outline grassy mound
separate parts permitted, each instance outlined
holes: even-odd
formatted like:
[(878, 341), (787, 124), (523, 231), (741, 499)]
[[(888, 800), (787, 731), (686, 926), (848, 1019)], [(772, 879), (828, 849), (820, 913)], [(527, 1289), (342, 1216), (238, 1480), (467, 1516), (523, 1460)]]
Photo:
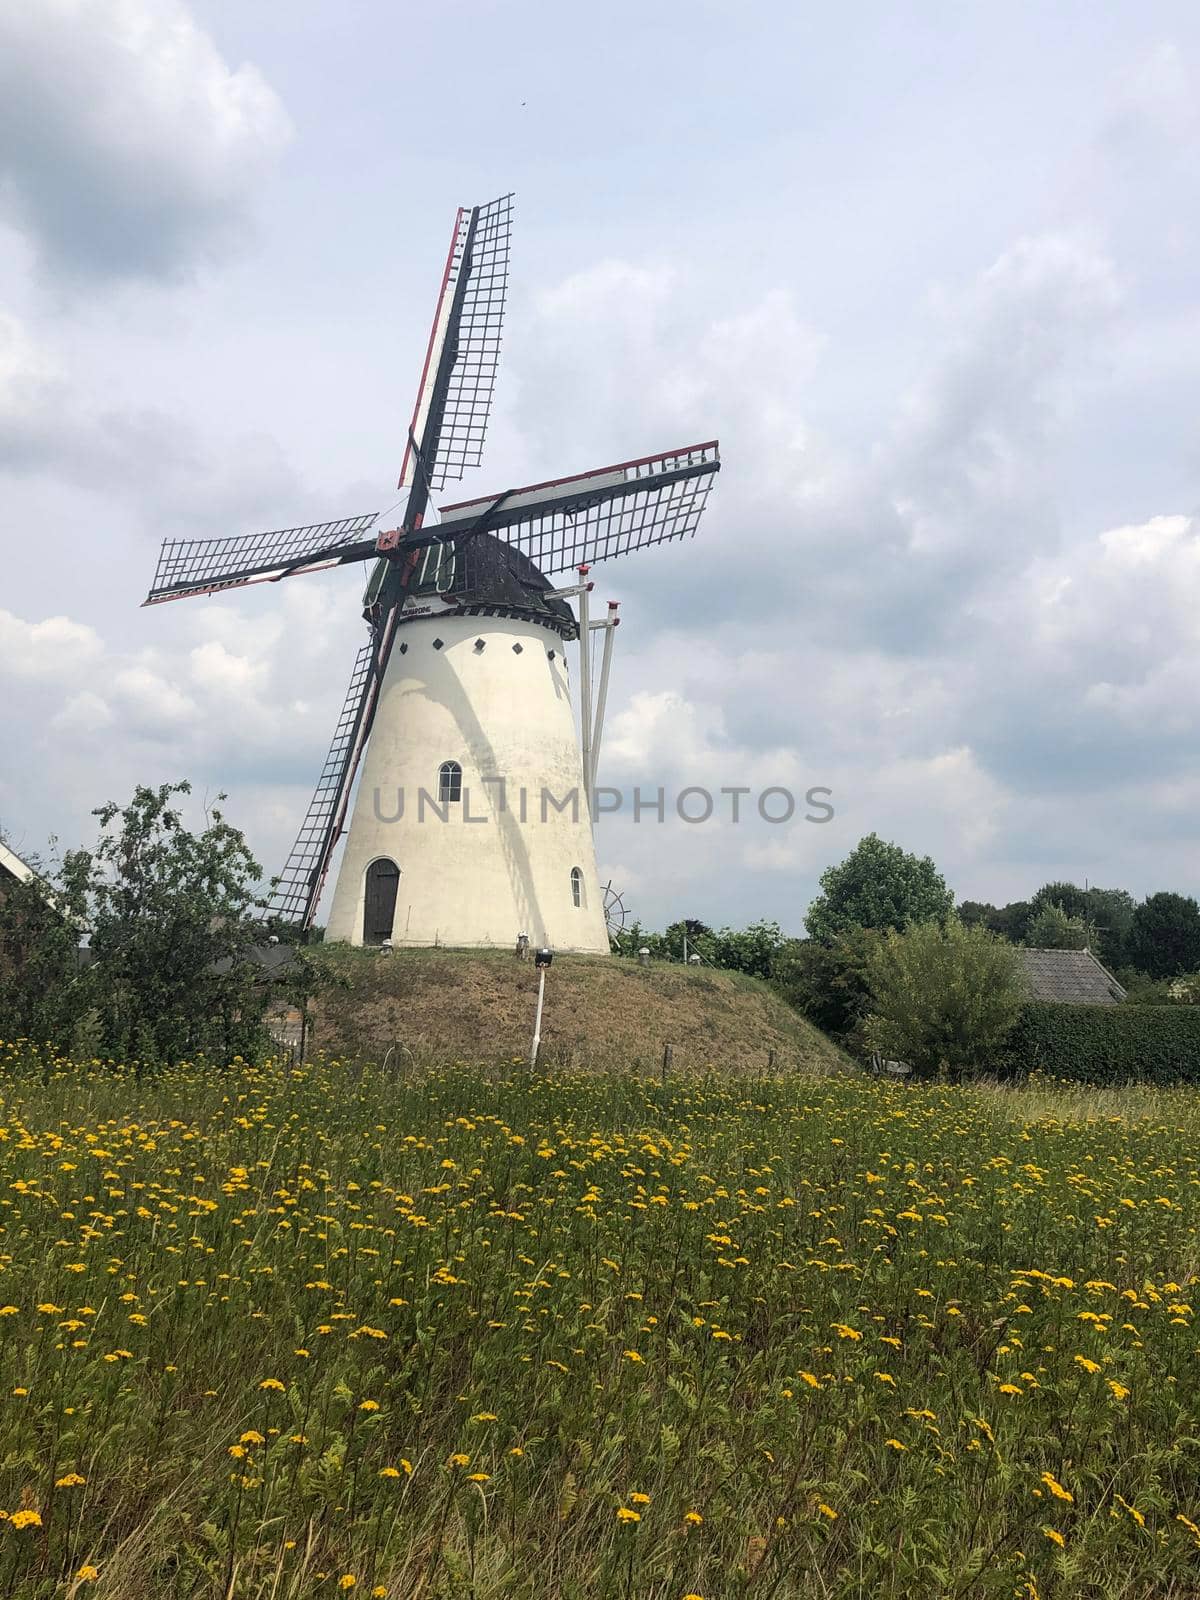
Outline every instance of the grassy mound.
[[(665, 1045), (671, 1044), (675, 1069), (766, 1071), (773, 1050), (775, 1070), (827, 1071), (845, 1066), (845, 1058), (828, 1040), (793, 1012), (764, 982), (741, 975), (663, 963), (641, 967), (634, 959), (558, 956), (548, 974), (542, 1032), (542, 1059), (549, 1065), (652, 1067), (661, 1064)], [(527, 1056), (536, 1002), (537, 975), (531, 961), (519, 962), (509, 953), (435, 950), (380, 952), (332, 946), (321, 954), (339, 982), (316, 1007), (315, 1043), (330, 1050), (381, 1060), (389, 1049), (421, 1059), (509, 1061)]]

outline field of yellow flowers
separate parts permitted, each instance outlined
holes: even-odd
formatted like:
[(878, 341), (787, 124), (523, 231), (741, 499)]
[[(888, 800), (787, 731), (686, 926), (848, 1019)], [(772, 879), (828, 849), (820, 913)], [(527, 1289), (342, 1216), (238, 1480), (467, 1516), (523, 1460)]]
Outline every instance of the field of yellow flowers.
[(1200, 1366), (1195, 1307), (1200, 1269), (1200, 1097), (1172, 1090), (1085, 1098), (836, 1079), (643, 1081), (631, 1076), (504, 1076), (460, 1066), (408, 1077), (320, 1061), (301, 1070), (181, 1068), (152, 1078), (0, 1048), (0, 1596), (453, 1598), (594, 1600), (831, 1597), (1193, 1596), (1200, 1592)]

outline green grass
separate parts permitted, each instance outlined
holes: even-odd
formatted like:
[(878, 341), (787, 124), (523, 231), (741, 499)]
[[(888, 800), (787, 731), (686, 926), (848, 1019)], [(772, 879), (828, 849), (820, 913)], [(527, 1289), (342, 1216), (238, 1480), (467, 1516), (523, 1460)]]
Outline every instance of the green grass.
[(289, 1077), (280, 1069), (177, 1070), (152, 1081), (0, 1050), (0, 1595), (139, 1597), (573, 1597), (1026, 1597), (1195, 1595), (1200, 1564), (1200, 1374), (1193, 1309), (1199, 1268), (1200, 1097), (1192, 1092), (963, 1089), (794, 1076), (751, 1083), (579, 1073), (550, 1079), (457, 1066), (407, 1077), (322, 1062)]

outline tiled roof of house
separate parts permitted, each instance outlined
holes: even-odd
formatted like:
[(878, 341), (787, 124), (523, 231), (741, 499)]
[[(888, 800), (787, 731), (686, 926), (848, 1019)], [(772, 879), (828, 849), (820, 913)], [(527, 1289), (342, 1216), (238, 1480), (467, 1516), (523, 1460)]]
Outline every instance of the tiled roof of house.
[(1032, 996), (1035, 1000), (1071, 1004), (1115, 1004), (1125, 999), (1125, 990), (1089, 950), (1042, 949), (1021, 947), (1019, 952)]

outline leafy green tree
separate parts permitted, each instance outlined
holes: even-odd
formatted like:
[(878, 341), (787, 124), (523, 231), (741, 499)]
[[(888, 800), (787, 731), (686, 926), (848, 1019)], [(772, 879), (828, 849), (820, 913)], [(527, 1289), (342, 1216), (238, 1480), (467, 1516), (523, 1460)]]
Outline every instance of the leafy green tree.
[(915, 856), (871, 833), (861, 840), (844, 861), (827, 869), (820, 879), (822, 892), (812, 902), (805, 918), (809, 936), (826, 944), (853, 927), (902, 930), (913, 922), (940, 921), (953, 912), (953, 896), (931, 858)]
[[(1049, 906), (1058, 906), (1069, 918), (1084, 922), (1088, 927), (1088, 944), (1110, 968), (1122, 965), (1127, 959), (1127, 943), (1135, 909), (1133, 897), (1122, 889), (1082, 888), (1068, 880), (1046, 883), (1035, 893), (1030, 904), (1031, 916), (1036, 917)], [(1031, 945), (1039, 942), (1027, 928), (1022, 936), (1024, 942)]]
[(1088, 892), (1069, 881), (1053, 881), (1045, 884), (1035, 892), (1030, 901), (1031, 915), (1035, 916), (1049, 905), (1057, 905), (1070, 917), (1085, 919), (1089, 914)]
[[(251, 1058), (266, 1045), (264, 1018), (269, 1003), (295, 982), (281, 972), (278, 985), (266, 980), (252, 950), (263, 938), (257, 887), (261, 873), (241, 834), (216, 807), (209, 810), (199, 831), (188, 829), (174, 802), (191, 791), (186, 782), (151, 788), (139, 786), (127, 806), (110, 803), (96, 810), (100, 836), (92, 849), (69, 852), (51, 881), (46, 906), (65, 915), (35, 914), (27, 903), (8, 900), (0, 912), (5, 948), (23, 946), (24, 993), (30, 989), (28, 974), (43, 975), (48, 996), (41, 1031), (61, 1047), (86, 1036), (93, 1053), (136, 1061), (145, 1066), (204, 1055), (229, 1059), (237, 1053)], [(82, 972), (67, 954), (83, 926), (89, 931), (91, 962)]]
[(202, 832), (190, 832), (173, 802), (191, 788), (184, 782), (152, 788), (139, 786), (125, 808), (110, 802), (96, 811), (101, 835), (91, 853), (88, 892), (96, 984), (95, 1003), (110, 1051), (169, 1063), (201, 1053), (254, 1054), (260, 1046), (267, 994), (250, 951), (262, 939), (257, 886), (262, 872), (241, 835), (216, 807), (209, 810)]
[(685, 946), (689, 954), (698, 953), (709, 960), (712, 935), (712, 929), (702, 921), (692, 918), (687, 918), (668, 925), (662, 936), (667, 949), (675, 959), (682, 959)]
[(883, 937), (878, 931), (859, 928), (850, 930), (827, 945), (814, 940), (787, 940), (781, 945), (772, 963), (771, 980), (787, 1002), (825, 1032), (849, 1044), (857, 1039), (869, 1002), (868, 969), (870, 955)]
[(768, 920), (759, 920), (742, 929), (723, 928), (711, 935), (708, 941), (700, 940), (697, 947), (718, 967), (763, 978), (770, 977), (775, 956), (785, 941), (778, 923)]
[(769, 977), (775, 955), (785, 941), (778, 923), (765, 920), (753, 923), (743, 929), (725, 928), (714, 931), (694, 918), (670, 924), (662, 934), (646, 928), (639, 922), (629, 923), (618, 941), (618, 953), (634, 957), (642, 947), (648, 949), (652, 959), (678, 962), (683, 959), (685, 934), (688, 954), (700, 956), (702, 961), (725, 970), (738, 971), (765, 978)]
[(888, 1057), (906, 1061), (918, 1076), (970, 1077), (987, 1069), (995, 1060), (1018, 1019), (1026, 994), (1016, 949), (983, 927), (965, 928), (956, 918), (943, 924), (927, 921), (887, 935), (871, 956), (868, 966), (870, 1009), (863, 1032), (871, 1047)]
[(994, 911), (988, 919), (986, 924), (991, 931), (1015, 944), (1025, 942), (1032, 909), (1029, 901), (1017, 901), (1008, 904)]
[(970, 900), (962, 900), (957, 907), (957, 915), (964, 926), (990, 926), (990, 921), (997, 913), (997, 908), (990, 903)]
[(1024, 943), (1038, 949), (1082, 950), (1096, 943), (1094, 929), (1082, 917), (1070, 915), (1056, 902), (1046, 902), (1032, 917), (1027, 928)]
[(24, 1037), (40, 1043), (66, 1044), (87, 1013), (90, 1001), (80, 944), (86, 930), (86, 885), (79, 863), (63, 863), (56, 888), (47, 872), (38, 870), (33, 878), (7, 886), (0, 901), (0, 1033), (9, 1038)]
[(1101, 960), (1111, 969), (1124, 965), (1128, 959), (1128, 941), (1136, 908), (1133, 896), (1123, 889), (1105, 889), (1093, 887), (1087, 891), (1087, 915), (1095, 930), (1095, 947)]
[(1194, 972), (1200, 967), (1200, 908), (1194, 898), (1170, 892), (1159, 892), (1148, 897), (1135, 909), (1128, 939), (1129, 961), (1136, 969), (1158, 979)]
[(627, 924), (614, 944), (615, 952), (635, 959), (641, 949), (648, 949), (652, 960), (680, 959), (678, 947), (673, 950), (666, 935), (645, 926), (636, 919)]

